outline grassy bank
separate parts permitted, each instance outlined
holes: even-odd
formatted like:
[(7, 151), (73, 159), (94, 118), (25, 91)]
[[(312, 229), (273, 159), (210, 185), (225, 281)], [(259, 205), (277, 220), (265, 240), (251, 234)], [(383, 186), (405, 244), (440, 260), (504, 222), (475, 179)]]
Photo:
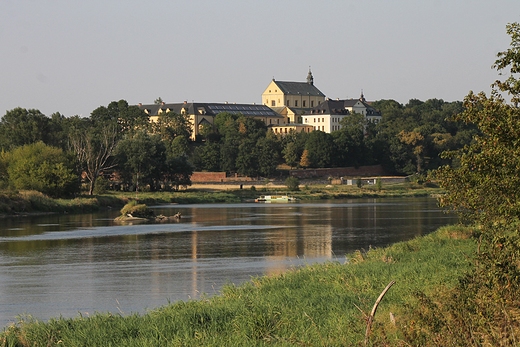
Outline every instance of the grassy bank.
[(386, 185), (380, 190), (373, 186), (364, 186), (360, 188), (354, 186), (340, 185), (312, 184), (302, 185), (300, 191), (288, 191), (286, 187), (258, 186), (253, 186), (246, 189), (239, 189), (235, 184), (232, 189), (225, 185), (199, 186), (176, 192), (121, 192), (109, 192), (105, 194), (93, 196), (84, 195), (73, 199), (52, 199), (38, 192), (32, 191), (0, 191), (0, 216), (5, 216), (30, 213), (47, 213), (51, 212), (60, 213), (79, 213), (92, 212), (109, 207), (114, 208), (122, 208), (128, 201), (136, 198), (142, 203), (149, 205), (172, 203), (190, 204), (195, 203), (236, 203), (255, 199), (262, 194), (290, 194), (302, 200), (337, 199), (343, 198), (425, 196), (439, 193), (439, 188), (430, 188), (412, 183), (402, 183), (398, 184)]
[(407, 328), (401, 324), (410, 307), (416, 307), (415, 292), (422, 292), (431, 295), (454, 286), (462, 272), (469, 268), (471, 256), (475, 249), (475, 243), (469, 238), (471, 231), (458, 227), (445, 227), (429, 235), (382, 249), (374, 249), (365, 253), (357, 252), (347, 256), (345, 262), (330, 262), (318, 265), (311, 265), (276, 276), (256, 278), (242, 286), (227, 285), (220, 295), (196, 301), (174, 303), (143, 315), (107, 313), (71, 319), (56, 319), (45, 323), (27, 320), (7, 328), (0, 336), (0, 346), (223, 346), (361, 346), (365, 338), (366, 316), (383, 288), (392, 280), (397, 281), (380, 303), (370, 338), (370, 345), (401, 345), (402, 330)]

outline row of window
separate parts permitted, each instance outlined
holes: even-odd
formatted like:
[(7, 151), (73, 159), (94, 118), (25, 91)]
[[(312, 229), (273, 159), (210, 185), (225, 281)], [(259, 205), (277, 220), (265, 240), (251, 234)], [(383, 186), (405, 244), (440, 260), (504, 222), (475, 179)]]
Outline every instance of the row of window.
[[(320, 118), (313, 118), (313, 123), (315, 123), (320, 122)], [(308, 123), (309, 122), (311, 118), (306, 118), (308, 117), (304, 118), (304, 123)], [(324, 124), (325, 120), (324, 119), (326, 118), (321, 118), (321, 122), (323, 122)]]
[[(271, 100), (271, 107), (275, 107), (276, 105), (276, 100), (272, 99), (274, 100)], [(307, 103), (305, 102), (308, 100), (302, 100), (302, 106), (303, 108), (307, 107)], [(286, 100), (286, 106), (290, 107), (291, 105), (291, 104), (290, 100)], [(298, 100), (294, 100), (294, 107), (299, 107), (298, 104)], [(310, 102), (310, 106), (311, 108), (314, 107), (314, 100), (311, 100)], [(267, 98), (266, 103), (267, 104), (269, 104), (269, 100)], [(280, 103), (280, 98), (278, 101), (279, 105)]]

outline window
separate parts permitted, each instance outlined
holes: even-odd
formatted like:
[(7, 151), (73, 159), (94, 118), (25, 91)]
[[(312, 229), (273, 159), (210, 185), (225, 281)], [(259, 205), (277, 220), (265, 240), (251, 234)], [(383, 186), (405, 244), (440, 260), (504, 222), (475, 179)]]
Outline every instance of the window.
[(314, 107), (314, 100), (311, 100), (310, 103), (310, 107)]
[(322, 122), (324, 122), (324, 118), (322, 118)]
[(306, 100), (303, 100), (302, 102), (302, 106), (305, 107), (306, 107)]
[(316, 118), (314, 118), (314, 123), (316, 123)]
[(298, 107), (298, 100), (295, 100), (295, 107)]
[(318, 117), (318, 122), (320, 122), (320, 119)]
[(288, 106), (289, 108), (290, 104), (290, 100), (286, 100), (286, 106)]
[(275, 106), (275, 100), (272, 100), (271, 102), (271, 106)]

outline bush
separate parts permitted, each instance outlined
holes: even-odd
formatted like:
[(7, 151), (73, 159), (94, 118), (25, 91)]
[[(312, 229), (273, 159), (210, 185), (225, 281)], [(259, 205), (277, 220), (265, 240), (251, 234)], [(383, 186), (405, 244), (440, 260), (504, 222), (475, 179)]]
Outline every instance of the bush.
[(154, 216), (154, 212), (150, 209), (144, 204), (138, 204), (136, 200), (132, 200), (124, 206), (121, 210), (121, 212), (122, 216), (126, 216), (131, 215), (132, 217), (145, 218), (150, 218)]
[(79, 176), (74, 172), (73, 165), (74, 162), (60, 149), (46, 145), (42, 142), (22, 146), (15, 149), (10, 153), (7, 168), (8, 179), (11, 186), (16, 189), (23, 190), (35, 190), (52, 197), (58, 197), (71, 196), (79, 191)]
[(299, 189), (299, 185), (300, 183), (298, 178), (290, 176), (285, 180), (285, 184), (290, 191), (298, 191)]

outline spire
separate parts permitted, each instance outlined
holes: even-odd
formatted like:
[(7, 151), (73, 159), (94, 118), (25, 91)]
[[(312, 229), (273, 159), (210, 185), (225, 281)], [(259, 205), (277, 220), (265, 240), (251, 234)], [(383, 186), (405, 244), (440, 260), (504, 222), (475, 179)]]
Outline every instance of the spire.
[(363, 89), (361, 89), (361, 93), (360, 98), (359, 100), (363, 102), (367, 101), (366, 100), (363, 93)]
[(307, 77), (307, 83), (311, 85), (313, 85), (313, 81), (314, 81), (310, 66), (309, 67), (309, 71)]

